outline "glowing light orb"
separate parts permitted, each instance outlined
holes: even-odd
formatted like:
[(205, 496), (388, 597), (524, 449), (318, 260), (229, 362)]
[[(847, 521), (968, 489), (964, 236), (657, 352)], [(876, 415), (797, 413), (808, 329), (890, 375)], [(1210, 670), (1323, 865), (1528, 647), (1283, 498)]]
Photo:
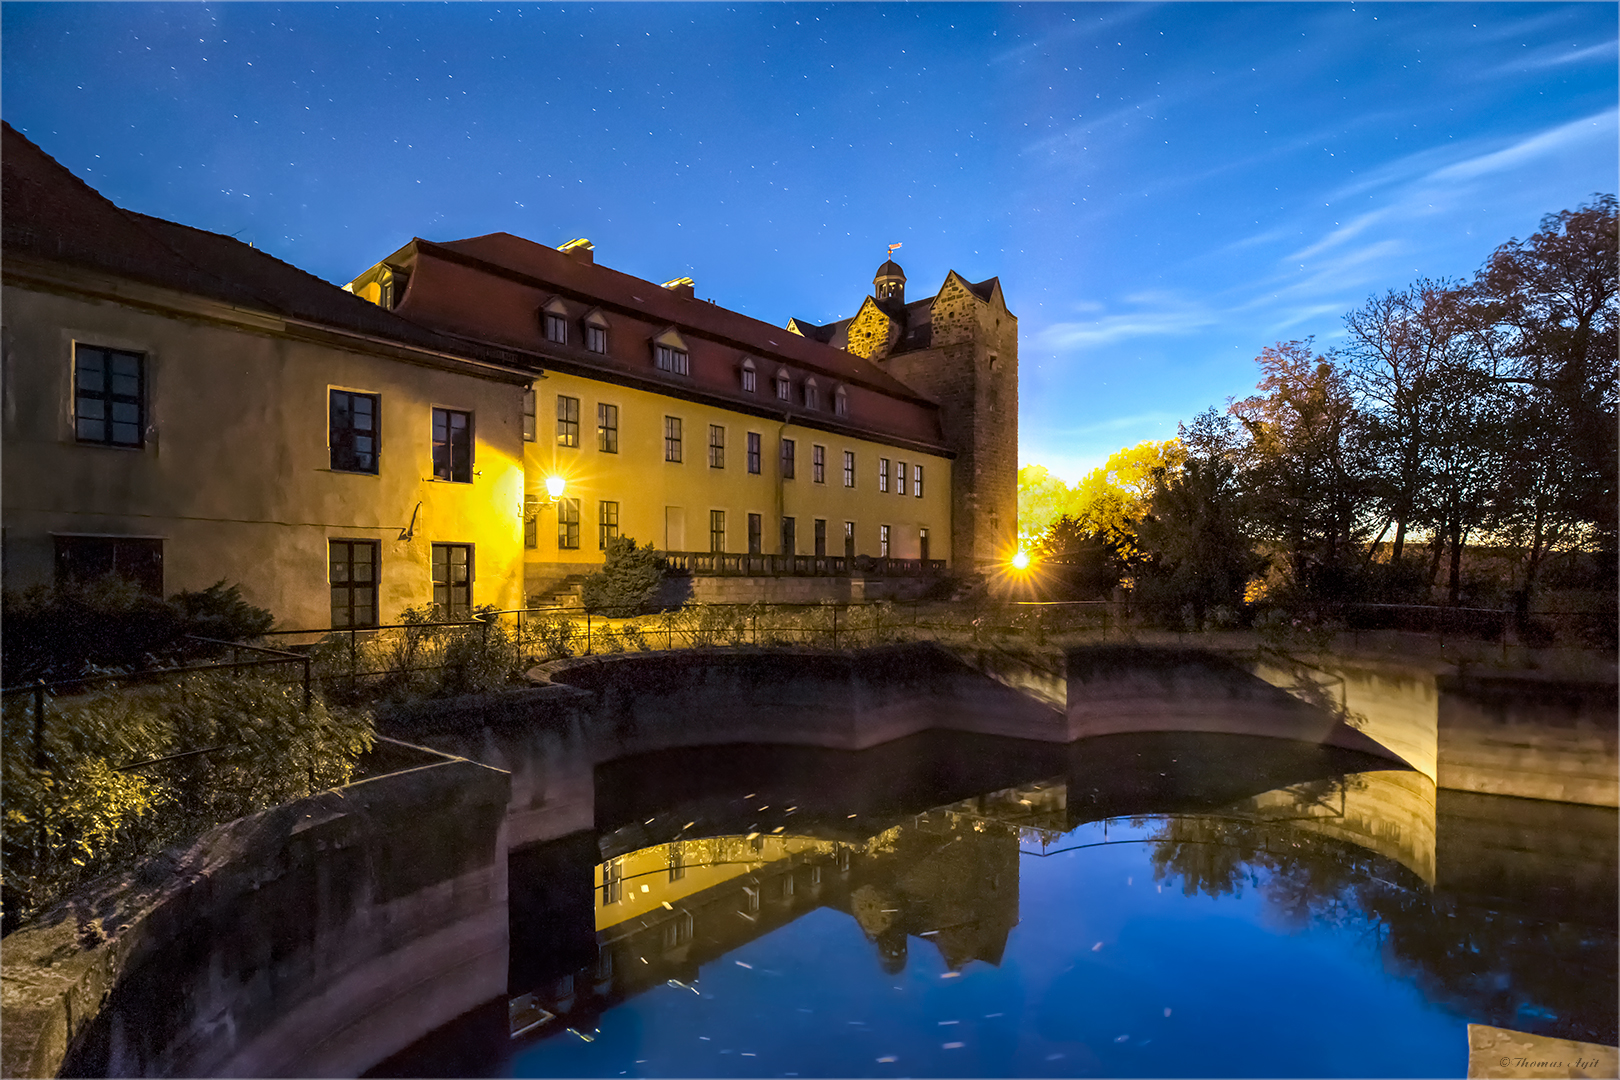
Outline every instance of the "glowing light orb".
[(1011, 562), (1012, 567), (1018, 570), (1022, 570), (1027, 569), (1030, 564), (1030, 556), (1025, 552), (1020, 550), (1012, 557)]
[(566, 482), (565, 478), (558, 476), (552, 476), (547, 478), (545, 483), (547, 492), (551, 500), (555, 501), (561, 497), (565, 488)]

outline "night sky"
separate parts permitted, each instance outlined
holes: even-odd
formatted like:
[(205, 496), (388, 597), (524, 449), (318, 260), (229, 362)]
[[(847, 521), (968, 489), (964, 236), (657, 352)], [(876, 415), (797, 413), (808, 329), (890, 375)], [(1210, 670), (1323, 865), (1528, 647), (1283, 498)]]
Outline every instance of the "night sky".
[(1418, 277), (1469, 277), (1497, 244), (1535, 231), (1540, 217), (1617, 188), (1619, 69), (1616, 4), (723, 5), (294, 4), (3, 4), (3, 116), (119, 205), (242, 239), (339, 284), (417, 236), (441, 241), (505, 230), (549, 245), (588, 236), (601, 263), (655, 281), (691, 275), (701, 296), (781, 326), (792, 315), (819, 323), (854, 313), (888, 244), (898, 242), (911, 298), (933, 294), (950, 268), (975, 281), (998, 274), (1021, 329), (1021, 463), (1041, 463), (1072, 480), (1119, 446), (1174, 434), (1176, 421), (1254, 387), (1254, 357), (1269, 343), (1311, 335), (1333, 346), (1345, 311)]

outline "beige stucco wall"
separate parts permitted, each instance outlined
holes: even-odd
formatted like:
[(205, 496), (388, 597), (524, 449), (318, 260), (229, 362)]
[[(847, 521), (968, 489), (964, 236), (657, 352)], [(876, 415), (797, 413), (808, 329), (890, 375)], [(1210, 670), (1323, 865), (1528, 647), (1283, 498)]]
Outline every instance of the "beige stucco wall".
[[(205, 587), (221, 579), (240, 585), (246, 600), (272, 610), (281, 627), (324, 627), (329, 624), (328, 539), (380, 540), (380, 617), (393, 622), (403, 607), (431, 602), (431, 543), (476, 544), (473, 603), (515, 607), (521, 599), (523, 462), (521, 386), (439, 367), (288, 336), (271, 320), (240, 313), (241, 326), (213, 320), (202, 302), (173, 295), (176, 309), (164, 311), (156, 291), (131, 290), (147, 307), (8, 284), (4, 291), (4, 584), (9, 589), (52, 580), (54, 532), (162, 537), (165, 593)], [(137, 351), (146, 355), (148, 439), (140, 450), (77, 444), (72, 425), (72, 362), (75, 342)], [(328, 391), (335, 387), (381, 395), (380, 467), (377, 476), (334, 472), (328, 466)], [(431, 408), (436, 405), (474, 412), (474, 482), (456, 485), (431, 479)]]

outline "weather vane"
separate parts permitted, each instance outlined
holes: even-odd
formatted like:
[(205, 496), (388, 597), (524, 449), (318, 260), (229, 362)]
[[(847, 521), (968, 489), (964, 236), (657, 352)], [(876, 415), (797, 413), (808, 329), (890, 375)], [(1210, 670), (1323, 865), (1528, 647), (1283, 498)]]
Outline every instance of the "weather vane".
[(889, 244), (887, 249), (888, 253), (888, 258), (892, 260), (892, 256), (895, 250), (896, 250), (903, 246), (902, 243)]

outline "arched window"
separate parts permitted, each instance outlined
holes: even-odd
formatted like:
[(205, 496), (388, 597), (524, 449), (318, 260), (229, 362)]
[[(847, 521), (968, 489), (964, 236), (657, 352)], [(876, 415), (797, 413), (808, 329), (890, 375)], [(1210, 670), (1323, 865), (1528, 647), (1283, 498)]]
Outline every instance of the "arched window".
[(791, 384), (789, 375), (786, 369), (780, 369), (775, 378), (775, 393), (778, 400), (791, 401)]
[(755, 393), (757, 389), (756, 374), (756, 367), (751, 358), (744, 357), (740, 367), (741, 388), (743, 392)]
[(819, 389), (814, 377), (806, 379), (804, 386), (804, 403), (806, 408), (810, 410), (820, 410)]
[(848, 402), (846, 389), (840, 386), (835, 389), (834, 398), (834, 409), (835, 415), (842, 417), (848, 417)]

